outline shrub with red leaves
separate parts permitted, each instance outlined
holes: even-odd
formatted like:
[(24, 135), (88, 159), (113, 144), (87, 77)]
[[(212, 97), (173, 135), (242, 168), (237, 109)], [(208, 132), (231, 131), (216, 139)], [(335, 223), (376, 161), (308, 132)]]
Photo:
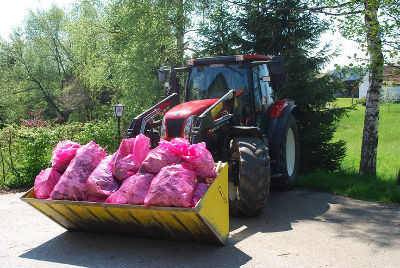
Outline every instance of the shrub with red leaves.
[(49, 121), (42, 118), (42, 113), (45, 111), (43, 110), (31, 110), (26, 113), (32, 118), (26, 119), (24, 119), (20, 118), (21, 123), (21, 127), (22, 126), (30, 128), (43, 127), (48, 127), (53, 123), (60, 120), (60, 118), (57, 118)]

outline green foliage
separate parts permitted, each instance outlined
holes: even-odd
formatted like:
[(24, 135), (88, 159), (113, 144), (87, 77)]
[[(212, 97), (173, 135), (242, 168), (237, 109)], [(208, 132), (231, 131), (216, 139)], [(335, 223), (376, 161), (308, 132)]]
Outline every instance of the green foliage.
[(120, 143), (120, 137), (118, 139), (116, 126), (112, 122), (104, 123), (90, 122), (83, 125), (79, 125), (80, 129), (75, 136), (75, 140), (81, 144), (86, 144), (90, 142), (90, 141), (94, 141), (104, 148), (108, 153), (112, 153), (117, 150)]
[(12, 187), (21, 188), (19, 187), (27, 186), (38, 173), (49, 165), (49, 160), (48, 156), (51, 152), (49, 146), (51, 142), (51, 134), (43, 128), (32, 129), (26, 128), (22, 128), (18, 129), (11, 126), (2, 130), (0, 140), (0, 151), (2, 166), (2, 172), (3, 183)]
[[(31, 11), (21, 27), (14, 32), (10, 40), (0, 40), (0, 122), (4, 128), (0, 131), (3, 186), (16, 187), (31, 185), (34, 178), (42, 168), (49, 166), (50, 152), (59, 140), (70, 139), (84, 144), (92, 140), (107, 148), (108, 152), (116, 151), (120, 141), (116, 136), (116, 123), (112, 116), (111, 105), (117, 102), (126, 104), (122, 124), (122, 131), (126, 129), (131, 119), (161, 99), (163, 93), (162, 87), (157, 78), (157, 70), (170, 57), (176, 62), (182, 62), (186, 30), (190, 27), (190, 14), (193, 10), (195, 1), (183, 1), (179, 0), (159, 1), (144, 0), (138, 1), (115, 0), (106, 2), (98, 0), (78, 0), (70, 11), (65, 11), (55, 6), (46, 11), (42, 10)], [(5, 124), (38, 123), (27, 113), (32, 110), (43, 110), (41, 121), (44, 126), (56, 118), (61, 118), (70, 124), (41, 128), (5, 127)], [(100, 119), (110, 123), (97, 123)], [(85, 124), (76, 122), (91, 122)]]
[(157, 71), (160, 66), (165, 65), (165, 61), (168, 56), (174, 55), (175, 48), (173, 36), (171, 33), (172, 29), (168, 21), (168, 13), (161, 3), (147, 0), (141, 1), (124, 1), (114, 1), (108, 9), (108, 17), (109, 25), (113, 26), (111, 43), (112, 53), (112, 60), (117, 67), (113, 70), (113, 80), (116, 90), (116, 100), (127, 105), (124, 112), (128, 118), (132, 118), (153, 104), (159, 101), (163, 94), (162, 87), (157, 78)]
[(394, 185), (394, 181), (385, 180), (384, 178), (372, 176), (360, 177), (358, 173), (339, 171), (330, 173), (322, 171), (318, 171), (310, 174), (299, 176), (298, 185), (319, 191), (330, 192), (336, 194), (350, 197), (368, 201), (391, 202), (400, 202), (400, 187)]
[[(353, 0), (349, 1), (345, 0), (315, 0), (316, 7), (326, 7), (318, 11), (332, 15), (331, 20), (336, 22), (340, 32), (345, 38), (353, 40), (359, 43), (361, 49), (367, 52), (377, 52), (378, 49), (386, 53), (387, 59), (397, 57), (400, 46), (398, 36), (400, 28), (400, 13), (399, 6), (400, 2), (397, 0), (369, 0), (361, 1)], [(375, 47), (370, 43), (365, 42), (367, 38), (374, 39), (380, 43), (382, 42), (383, 46)], [(355, 59), (362, 60), (364, 65), (369, 66), (371, 58), (367, 59), (360, 57), (356, 55)], [(366, 16), (372, 18), (376, 9), (377, 21), (366, 21)]]
[(238, 21), (234, 14), (232, 12), (232, 5), (224, 1), (209, 1), (211, 2), (202, 7), (204, 12), (202, 21), (199, 24), (198, 34), (200, 38), (195, 44), (197, 52), (194, 56), (197, 57), (214, 56), (216, 55), (221, 56), (234, 55), (239, 54), (240, 48), (237, 44), (240, 39), (241, 34)]
[(303, 12), (309, 8), (303, 1), (297, 0), (273, 1), (259, 1), (251, 1), (251, 5), (244, 5), (243, 10), (238, 13), (242, 34), (242, 38), (238, 44), (241, 46), (242, 53), (251, 53), (269, 55), (282, 55), (285, 60), (285, 70), (288, 75), (288, 83), (276, 92), (279, 99), (293, 99), (298, 107), (296, 114), (300, 134), (301, 154), (301, 171), (310, 172), (318, 169), (329, 170), (338, 169), (341, 161), (345, 155), (345, 145), (343, 141), (332, 142), (332, 138), (337, 126), (337, 122), (346, 113), (346, 108), (329, 107), (329, 103), (335, 100), (334, 94), (343, 90), (340, 80), (329, 74), (321, 78), (317, 76), (325, 63), (329, 60), (326, 49), (315, 52), (319, 44), (320, 35), (328, 28), (327, 22), (321, 19), (315, 14), (311, 12)]
[(116, 0), (107, 2), (80, 0), (67, 12), (55, 6), (46, 11), (40, 10), (30, 12), (22, 27), (14, 32), (10, 40), (0, 41), (0, 115), (3, 123), (19, 123), (20, 118), (26, 118), (29, 110), (44, 110), (43, 116), (46, 121), (59, 117), (68, 122), (85, 122), (95, 120), (106, 120), (111, 117), (110, 108), (112, 104), (118, 102), (126, 104), (126, 115), (129, 120), (162, 98), (162, 86), (157, 80), (157, 69), (165, 63), (167, 57), (171, 57), (176, 62), (182, 62), (186, 30), (190, 25), (190, 14), (193, 8), (190, 1), (170, 0), (166, 2), (149, 0), (135, 1)]
[(83, 145), (91, 141), (94, 141), (104, 148), (109, 153), (115, 152), (118, 148), (120, 140), (117, 136), (115, 125), (111, 123), (92, 122), (94, 123), (80, 124), (80, 123), (61, 125), (61, 126), (30, 128), (9, 126), (0, 130), (0, 178), (1, 176), (0, 186), (11, 188), (19, 188), (32, 186), (35, 178), (41, 170), (51, 166), (51, 152), (58, 142), (67, 139), (75, 141)]
[(73, 111), (72, 117), (70, 121), (77, 121), (106, 120), (110, 114), (106, 111), (111, 107), (115, 89), (112, 80), (112, 69), (115, 68), (112, 59), (111, 47), (110, 46), (111, 34), (108, 26), (105, 8), (100, 1), (81, 1), (76, 3), (73, 9), (69, 14), (69, 21), (66, 30), (69, 39), (68, 42), (71, 47), (71, 54), (74, 64), (74, 81), (67, 87), (65, 96)]
[(188, 31), (190, 31), (193, 25), (193, 13), (201, 1), (195, 0), (162, 0), (162, 6), (156, 4), (157, 8), (162, 8), (165, 13), (167, 21), (170, 23), (171, 31), (175, 38), (175, 42), (176, 46), (171, 48), (175, 51), (169, 56), (174, 59), (175, 63), (182, 64), (184, 60), (185, 49), (188, 47), (185, 39), (186, 39)]
[[(323, 0), (315, 1), (322, 11), (328, 10), (330, 15), (334, 15), (337, 19), (339, 23), (339, 29), (344, 37), (357, 41), (366, 54), (366, 58), (362, 64), (366, 65), (369, 72), (368, 103), (365, 115), (363, 134), (363, 140), (361, 150), (362, 154), (360, 164), (360, 175), (362, 176), (367, 174), (376, 175), (376, 153), (378, 145), (379, 104), (379, 98), (382, 87), (383, 74), (385, 61), (384, 54), (392, 58), (398, 54), (400, 44), (398, 36), (400, 28), (400, 22), (399, 1), (395, 0), (371, 0), (357, 1), (353, 0), (349, 1), (341, 0)], [(321, 9), (325, 4), (328, 5)]]
[[(377, 157), (377, 176), (360, 177), (358, 173), (360, 158), (360, 150), (362, 138), (363, 119), (366, 108), (358, 104), (355, 108), (349, 112), (347, 116), (341, 119), (338, 130), (335, 134), (334, 140), (345, 140), (347, 144), (347, 154), (342, 163), (340, 171), (331, 172), (320, 171), (301, 176), (298, 181), (299, 185), (312, 189), (320, 191), (324, 191), (369, 201), (396, 202), (400, 202), (400, 187), (395, 185), (400, 166), (400, 153), (398, 141), (400, 140), (400, 104), (393, 103), (390, 112), (384, 106), (388, 104), (382, 104), (382, 108), (380, 112), (380, 133)], [(351, 98), (343, 98), (337, 100), (336, 104), (341, 107), (351, 107)]]
[(5, 94), (2, 99), (0, 105), (4, 108), (19, 112), (14, 115), (11, 111), (8, 122), (18, 122), (20, 117), (30, 110), (38, 110), (43, 109), (45, 118), (52, 118), (59, 117), (67, 120), (71, 111), (58, 99), (67, 83), (71, 77), (71, 66), (67, 48), (63, 45), (64, 41), (64, 36), (62, 30), (65, 24), (65, 14), (60, 8), (53, 7), (47, 11), (30, 12), (26, 19), (24, 29), (19, 29), (12, 34), (10, 41), (3, 41), (0, 46), (0, 57), (4, 65), (1, 66), (3, 72), (1, 92)]
[[(382, 179), (390, 180), (394, 183), (400, 167), (400, 147), (399, 143), (400, 137), (400, 103), (385, 104), (381, 104), (379, 124), (379, 142), (377, 150), (377, 176)], [(365, 107), (358, 103), (347, 115), (340, 120), (338, 129), (334, 136), (334, 141), (345, 140), (347, 144), (347, 154), (342, 163), (341, 168), (349, 172), (357, 173), (359, 169), (359, 164), (361, 156), (360, 151), (362, 140), (362, 132), (364, 121)], [(351, 106), (351, 98), (341, 98), (336, 102), (339, 107), (347, 107)], [(390, 111), (385, 107), (390, 104)]]

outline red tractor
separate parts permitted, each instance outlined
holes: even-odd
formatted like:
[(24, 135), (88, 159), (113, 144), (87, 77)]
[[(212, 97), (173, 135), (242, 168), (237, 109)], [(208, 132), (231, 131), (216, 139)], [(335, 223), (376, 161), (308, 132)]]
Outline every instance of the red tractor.
[[(165, 83), (166, 98), (137, 117), (132, 122), (127, 133), (127, 137), (133, 137), (141, 133), (151, 137), (153, 147), (157, 145), (160, 137), (167, 140), (177, 137), (183, 137), (189, 139), (191, 143), (205, 142), (216, 161), (229, 162), (229, 186), (230, 214), (237, 216), (254, 216), (260, 214), (268, 199), (271, 184), (280, 188), (289, 189), (295, 185), (299, 166), (299, 147), (298, 130), (294, 114), (296, 105), (287, 100), (275, 100), (276, 93), (286, 80), (281, 57), (271, 57), (260, 55), (240, 55), (187, 60), (187, 67), (177, 68), (170, 61), (170, 68), (162, 67), (159, 71), (159, 81)], [(184, 94), (181, 94), (181, 86), (186, 83)]]

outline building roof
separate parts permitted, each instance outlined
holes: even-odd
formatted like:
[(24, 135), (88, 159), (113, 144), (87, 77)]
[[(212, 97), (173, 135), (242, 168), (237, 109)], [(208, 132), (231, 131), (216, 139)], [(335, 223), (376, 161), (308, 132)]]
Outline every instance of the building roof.
[[(389, 85), (400, 85), (400, 66), (386, 65), (384, 66), (383, 81), (385, 82)], [(360, 72), (361, 71), (351, 70), (346, 71), (348, 72), (343, 72), (340, 70), (333, 70), (332, 74), (339, 78), (343, 81), (352, 81), (360, 79), (361, 76), (365, 76), (361, 73), (363, 72), (365, 75), (366, 71), (365, 69)]]
[(384, 68), (384, 75), (383, 73), (384, 79), (383, 77), (384, 82), (385, 82), (390, 85), (400, 85), (400, 68), (399, 66), (385, 65)]

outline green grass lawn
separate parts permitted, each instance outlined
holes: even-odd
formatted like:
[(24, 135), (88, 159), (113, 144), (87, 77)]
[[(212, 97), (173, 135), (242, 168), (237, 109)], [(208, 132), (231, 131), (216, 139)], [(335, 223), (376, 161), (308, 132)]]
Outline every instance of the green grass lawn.
[[(323, 172), (317, 172), (299, 177), (299, 185), (318, 190), (326, 191), (357, 198), (365, 200), (382, 201), (391, 201), (400, 202), (400, 186), (395, 186), (395, 182), (400, 168), (400, 104), (381, 104), (380, 108), (379, 131), (379, 136), (377, 160), (377, 177), (359, 177), (358, 175), (360, 160), (365, 107), (359, 104), (355, 106), (356, 109), (349, 112), (348, 116), (343, 118), (340, 122), (334, 140), (345, 140), (347, 144), (347, 154), (342, 163), (340, 171), (331, 173)], [(351, 99), (343, 98), (337, 100), (337, 105), (344, 107), (351, 105)]]

